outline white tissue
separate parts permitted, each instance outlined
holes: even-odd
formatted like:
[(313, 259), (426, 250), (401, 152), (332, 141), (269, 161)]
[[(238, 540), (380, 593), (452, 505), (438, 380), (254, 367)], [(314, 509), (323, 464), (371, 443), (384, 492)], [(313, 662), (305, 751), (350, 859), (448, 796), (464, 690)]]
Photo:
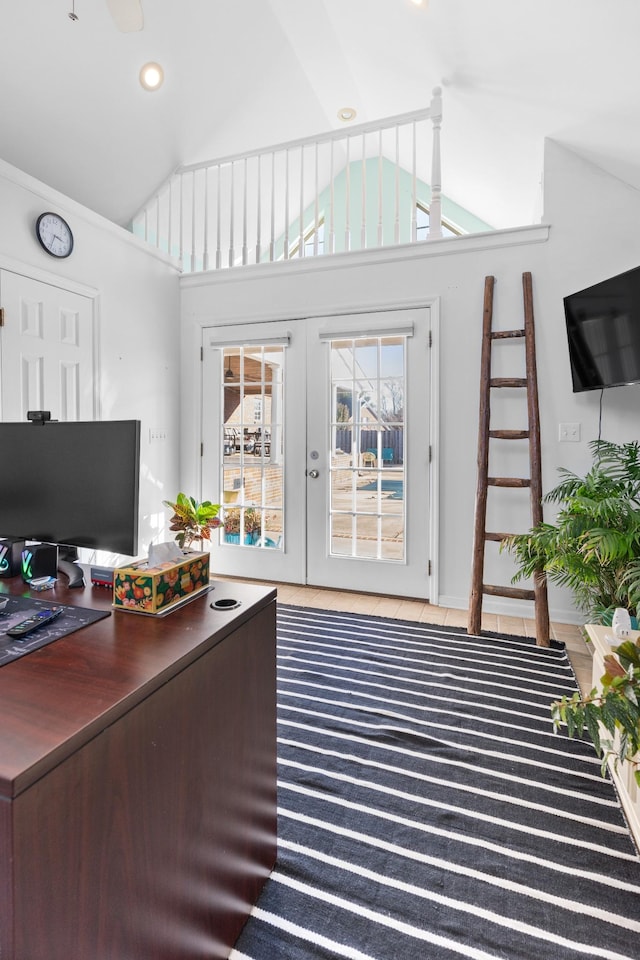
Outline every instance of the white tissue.
[(149, 549), (148, 566), (154, 567), (163, 563), (172, 562), (180, 562), (184, 559), (184, 555), (176, 543), (171, 541), (157, 544), (151, 544)]

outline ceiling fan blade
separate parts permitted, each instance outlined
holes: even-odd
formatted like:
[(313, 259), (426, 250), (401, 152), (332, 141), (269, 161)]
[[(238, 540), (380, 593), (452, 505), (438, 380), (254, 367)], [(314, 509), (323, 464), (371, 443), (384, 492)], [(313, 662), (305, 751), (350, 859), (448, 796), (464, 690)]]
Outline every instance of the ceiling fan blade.
[(144, 24), (142, 7), (140, 0), (106, 0), (108, 8), (117, 28), (122, 32), (133, 32), (142, 30)]

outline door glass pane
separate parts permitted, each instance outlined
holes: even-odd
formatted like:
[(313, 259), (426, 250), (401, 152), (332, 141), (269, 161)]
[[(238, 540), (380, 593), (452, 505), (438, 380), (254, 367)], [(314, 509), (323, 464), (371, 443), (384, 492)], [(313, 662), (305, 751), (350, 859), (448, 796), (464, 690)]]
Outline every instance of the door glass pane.
[(221, 485), (222, 521), (220, 535), (221, 543), (235, 547), (284, 549), (284, 465), (283, 460), (284, 442), (283, 409), (285, 347), (276, 345), (239, 345), (224, 348), (221, 352), (224, 422), (222, 439), (223, 447)]
[(404, 453), (406, 341), (404, 337), (369, 337), (355, 340), (335, 340), (331, 342), (331, 417), (330, 553), (335, 556), (377, 560), (405, 561), (405, 472)]

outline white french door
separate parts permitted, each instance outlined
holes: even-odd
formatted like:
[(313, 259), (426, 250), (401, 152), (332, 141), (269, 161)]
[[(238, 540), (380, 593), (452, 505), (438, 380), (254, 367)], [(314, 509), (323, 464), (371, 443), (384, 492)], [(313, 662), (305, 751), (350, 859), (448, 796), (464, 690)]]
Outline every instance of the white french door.
[(224, 525), (211, 543), (212, 571), (227, 575), (299, 583), (305, 583), (305, 501), (304, 478), (305, 448), (305, 375), (306, 347), (304, 325), (280, 322), (205, 329), (203, 345), (203, 420), (202, 497), (222, 504)]
[(307, 580), (315, 585), (422, 598), (429, 597), (429, 505), (431, 492), (429, 454), (429, 313), (428, 309), (326, 318), (311, 322), (308, 327), (309, 359), (306, 389), (315, 402), (309, 403), (307, 423), (308, 474), (307, 491)]
[(403, 596), (429, 598), (431, 582), (429, 576), (431, 498), (429, 309), (418, 309), (208, 329), (204, 331), (202, 496), (223, 503), (223, 525), (212, 543), (212, 570), (223, 574)]

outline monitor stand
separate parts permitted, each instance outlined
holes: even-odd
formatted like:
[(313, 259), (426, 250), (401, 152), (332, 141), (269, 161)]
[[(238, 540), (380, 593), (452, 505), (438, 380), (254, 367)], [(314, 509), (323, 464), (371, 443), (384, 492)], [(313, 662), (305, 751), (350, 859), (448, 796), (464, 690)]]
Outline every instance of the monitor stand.
[(81, 587), (85, 587), (84, 573), (82, 568), (77, 562), (77, 548), (64, 545), (58, 545), (58, 554), (57, 569), (68, 577), (68, 588)]

